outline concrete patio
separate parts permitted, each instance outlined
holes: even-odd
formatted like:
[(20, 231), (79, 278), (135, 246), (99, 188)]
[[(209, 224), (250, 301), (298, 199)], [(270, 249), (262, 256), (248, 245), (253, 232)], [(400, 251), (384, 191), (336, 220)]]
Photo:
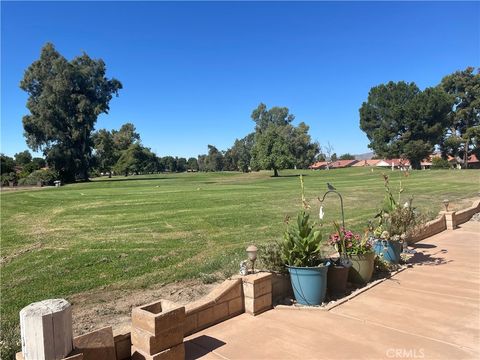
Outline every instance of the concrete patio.
[(415, 265), (329, 311), (314, 309), (273, 309), (255, 317), (244, 314), (206, 329), (189, 337), (185, 343), (187, 359), (401, 359), (480, 359), (480, 222), (469, 221), (454, 231), (446, 231), (415, 244), (417, 252), (413, 259)]

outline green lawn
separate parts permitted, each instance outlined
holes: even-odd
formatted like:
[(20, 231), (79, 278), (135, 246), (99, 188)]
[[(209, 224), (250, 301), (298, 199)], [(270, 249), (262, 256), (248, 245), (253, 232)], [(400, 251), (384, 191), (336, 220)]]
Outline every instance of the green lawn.
[[(326, 181), (331, 182), (343, 194), (347, 226), (360, 230), (373, 215), (384, 194), (381, 170), (360, 168), (324, 171), (282, 171), (279, 178), (272, 178), (270, 172), (246, 174), (236, 173), (192, 173), (106, 178), (87, 183), (40, 190), (3, 192), (1, 196), (1, 326), (3, 341), (18, 337), (18, 311), (29, 303), (47, 298), (64, 297), (80, 292), (104, 286), (136, 288), (220, 272), (243, 256), (246, 245), (252, 243), (258, 244), (281, 238), (286, 215), (294, 215), (300, 208), (300, 188), (297, 174), (305, 174), (306, 195), (312, 206), (312, 213), (318, 213), (318, 203), (315, 199), (326, 190)], [(443, 198), (449, 198), (451, 203), (478, 196), (480, 170), (453, 171), (449, 170), (416, 171), (405, 177), (398, 171), (384, 171), (391, 176), (391, 184), (396, 189), (401, 178), (407, 195), (415, 195), (414, 205), (431, 215), (441, 210)], [(330, 223), (340, 215), (338, 199), (332, 195), (325, 203), (327, 231), (331, 229)], [(7, 345), (3, 344), (2, 359), (7, 353)]]

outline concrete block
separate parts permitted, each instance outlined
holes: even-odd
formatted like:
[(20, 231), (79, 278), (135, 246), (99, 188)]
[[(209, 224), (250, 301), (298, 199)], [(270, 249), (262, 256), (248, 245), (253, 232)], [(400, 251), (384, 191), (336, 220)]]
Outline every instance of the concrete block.
[(135, 347), (132, 347), (132, 352), (131, 359), (134, 360), (185, 360), (185, 352), (184, 345), (182, 342), (181, 344), (152, 355), (146, 353)]
[(171, 328), (155, 336), (141, 329), (133, 327), (131, 333), (131, 337), (132, 345), (149, 355), (152, 355), (177, 345), (183, 342), (184, 334), (184, 329), (183, 325)]
[(271, 280), (272, 274), (267, 272), (259, 272), (261, 273), (250, 274), (242, 277), (243, 284), (244, 283), (250, 283), (257, 284), (264, 281)]
[(215, 303), (214, 301), (208, 298), (203, 298), (201, 299), (193, 302), (186, 305), (185, 308), (186, 316), (187, 316), (194, 313), (198, 313), (203, 310), (212, 307)]
[(242, 287), (242, 283), (241, 279), (227, 279), (221, 284), (217, 286), (208, 294), (206, 298), (212, 300), (216, 303), (224, 302), (232, 299), (236, 297), (241, 296)]
[(199, 328), (201, 328), (210, 324), (214, 323), (215, 319), (213, 310), (213, 306), (211, 306), (203, 310), (198, 313), (198, 322), (197, 324)]
[(214, 321), (217, 322), (220, 320), (222, 320), (228, 317), (229, 313), (228, 302), (224, 302), (214, 306), (213, 310), (214, 314)]
[(251, 282), (244, 282), (243, 284), (243, 288), (244, 296), (247, 297), (256, 298), (265, 294), (273, 292), (272, 291), (272, 287), (271, 276), (270, 278), (265, 280), (266, 281), (255, 282), (249, 283)]
[(228, 306), (229, 314), (230, 316), (235, 315), (237, 315), (244, 312), (244, 306), (243, 297), (238, 297), (234, 299), (233, 299), (228, 302)]
[(455, 211), (450, 211), (446, 212), (443, 212), (445, 218), (447, 230), (454, 230), (457, 226), (455, 219)]
[(76, 353), (83, 353), (83, 360), (116, 360), (116, 354), (113, 334), (112, 327), (106, 327), (77, 337), (73, 338), (73, 342)]
[(114, 340), (116, 355), (116, 359), (119, 360), (129, 360), (131, 355), (131, 336), (130, 332), (126, 332), (119, 334), (115, 335), (115, 332), (114, 335)]
[(185, 316), (185, 307), (166, 300), (160, 300), (160, 301), (134, 308), (132, 311), (132, 326), (141, 329), (154, 335), (164, 332), (168, 329), (178, 326), (184, 322)]
[(249, 297), (245, 297), (244, 299), (245, 303), (245, 312), (246, 312), (253, 315), (257, 315), (267, 310), (271, 309), (272, 305), (272, 295), (273, 294), (269, 293), (254, 299)]
[(50, 299), (30, 304), (20, 311), (20, 322), (22, 346), (22, 354), (25, 360), (52, 360), (63, 359), (71, 352), (73, 347), (72, 342), (73, 335), (71, 306), (65, 299)]
[(193, 333), (196, 328), (198, 327), (197, 322), (197, 314), (195, 313), (187, 316), (186, 316), (184, 324), (184, 333), (185, 335), (189, 335)]

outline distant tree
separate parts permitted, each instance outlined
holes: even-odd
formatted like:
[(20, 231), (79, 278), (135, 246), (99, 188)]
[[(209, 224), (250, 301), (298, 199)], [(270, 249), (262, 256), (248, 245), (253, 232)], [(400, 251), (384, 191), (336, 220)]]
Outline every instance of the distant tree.
[(289, 109), (286, 107), (272, 107), (269, 111), (264, 103), (260, 103), (256, 109), (252, 111), (251, 117), (256, 125), (256, 132), (262, 131), (266, 129), (271, 125), (282, 126), (290, 124), (295, 118), (294, 115), (289, 113)]
[(229, 149), (224, 153), (223, 162), (223, 170), (226, 171), (236, 171), (237, 169), (237, 153), (236, 155), (235, 150), (233, 147)]
[(198, 161), (197, 159), (198, 167), (199, 171), (207, 171), (207, 167), (206, 163), (207, 155), (205, 154), (203, 154), (198, 156)]
[(369, 93), (367, 101), (363, 103), (360, 109), (360, 126), (370, 141), (369, 147), (374, 150), (376, 154), (386, 158), (407, 157), (414, 169), (420, 168), (420, 162), (434, 151), (434, 146), (440, 142), (447, 122), (447, 115), (449, 111), (449, 98), (444, 92), (436, 88), (427, 88), (422, 93), (414, 83), (390, 82), (372, 88)]
[(295, 167), (301, 169), (306, 169), (314, 162), (315, 158), (320, 151), (320, 145), (316, 142), (312, 142), (310, 135), (308, 133), (310, 127), (303, 122), (301, 122), (298, 126), (293, 129), (293, 140), (292, 142), (293, 152), (295, 159)]
[(434, 169), (446, 169), (450, 168), (450, 165), (447, 159), (444, 159), (440, 157), (435, 157), (432, 159), (432, 163), (431, 168)]
[(208, 145), (208, 154), (205, 160), (206, 160), (206, 170), (209, 171), (222, 171), (223, 169), (223, 155), (216, 147), (212, 145)]
[(265, 104), (260, 103), (258, 107), (252, 112), (251, 117), (255, 124), (255, 134), (251, 154), (251, 166), (255, 169), (269, 169), (274, 171), (274, 177), (278, 176), (278, 170), (296, 166), (299, 167), (307, 167), (314, 159), (319, 150), (319, 145), (316, 143), (312, 143), (308, 133), (309, 127), (304, 123), (300, 123), (299, 127), (295, 127), (291, 124), (295, 117), (286, 107), (273, 107), (268, 110)]
[(32, 156), (28, 150), (25, 150), (25, 151), (17, 153), (14, 156), (16, 165), (23, 166), (29, 164), (32, 160)]
[(46, 167), (46, 163), (45, 159), (39, 157), (35, 157), (32, 159), (32, 163), (34, 164), (36, 170), (41, 169), (45, 167)]
[(137, 174), (144, 173), (150, 173), (158, 171), (158, 160), (155, 154), (148, 148), (146, 148), (137, 143), (133, 143), (127, 150), (123, 151), (119, 159), (115, 165), (114, 169), (117, 173), (121, 173), (127, 176), (131, 173)]
[(165, 170), (171, 172), (176, 172), (177, 170), (177, 163), (176, 159), (172, 156), (165, 156), (163, 159), (164, 165), (165, 163)]
[(330, 161), (334, 162), (338, 160), (337, 154), (335, 153), (333, 153), (330, 157)]
[(465, 167), (469, 167), (467, 159), (472, 153), (480, 157), (480, 150), (478, 133), (480, 132), (480, 69), (477, 68), (476, 73), (474, 67), (467, 67), (465, 70), (456, 72), (445, 77), (441, 81), (440, 88), (450, 95), (451, 106), (451, 110), (448, 116), (448, 122), (441, 144), (441, 149), (444, 156), (449, 155), (462, 159)]
[(176, 158), (176, 171), (179, 172), (185, 172), (187, 169), (187, 160), (186, 158), (180, 157), (181, 158)]
[(121, 154), (115, 147), (114, 137), (112, 133), (105, 129), (101, 129), (93, 134), (93, 140), (95, 151), (96, 164), (99, 170), (103, 172), (108, 172), (110, 179), (112, 174), (112, 169), (115, 164), (118, 160)]
[(157, 160), (158, 172), (164, 172), (166, 169), (166, 165), (165, 161), (163, 157), (157, 157)]
[(27, 107), (31, 113), (23, 117), (23, 124), (28, 146), (34, 150), (42, 150), (50, 164), (58, 171), (62, 180), (68, 182), (78, 179), (87, 180), (93, 143), (91, 137), (97, 118), (101, 113), (108, 113), (110, 99), (123, 87), (117, 79), (107, 79), (105, 75), (106, 71), (105, 63), (101, 60), (93, 60), (85, 53), (69, 62), (56, 50), (52, 44), (48, 43), (42, 49), (40, 58), (28, 67), (20, 84), (21, 89), (28, 93)]
[(339, 158), (341, 160), (355, 160), (355, 156), (349, 153), (344, 153), (346, 154), (342, 154)]
[(256, 133), (254, 146), (252, 150), (252, 167), (257, 168), (272, 170), (274, 171), (274, 177), (278, 177), (278, 170), (281, 169), (292, 168), (295, 163), (295, 157), (292, 148), (291, 143), (293, 136), (293, 126), (278, 126), (274, 124), (271, 124), (261, 131)]
[(3, 154), (0, 154), (0, 169), (1, 175), (6, 175), (12, 172), (14, 172), (15, 168), (15, 160), (11, 157), (7, 156)]
[(116, 130), (112, 130), (113, 141), (117, 150), (118, 151), (122, 151), (128, 149), (132, 145), (136, 143), (140, 143), (140, 135), (136, 131), (135, 126), (131, 123), (124, 123), (118, 131)]
[(320, 152), (316, 157), (315, 159), (316, 161), (325, 162), (326, 160), (326, 155), (322, 152)]
[(255, 133), (251, 133), (245, 137), (241, 139), (236, 139), (232, 147), (226, 152), (225, 157), (226, 158), (225, 162), (228, 163), (229, 162), (228, 158), (230, 155), (232, 164), (230, 170), (242, 171), (243, 172), (248, 172), (250, 168), (251, 154), (254, 142)]
[(196, 158), (191, 157), (191, 158), (188, 159), (187, 164), (187, 169), (191, 171), (198, 171), (199, 169), (198, 162)]

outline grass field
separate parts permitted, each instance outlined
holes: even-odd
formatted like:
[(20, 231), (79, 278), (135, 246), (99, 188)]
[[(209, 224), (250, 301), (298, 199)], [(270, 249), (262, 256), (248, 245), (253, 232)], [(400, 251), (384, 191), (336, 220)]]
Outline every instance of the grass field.
[[(333, 183), (344, 197), (347, 226), (360, 230), (373, 215), (384, 194), (381, 170), (352, 168), (326, 171), (283, 171), (280, 178), (272, 178), (270, 172), (246, 174), (236, 173), (198, 173), (166, 174), (98, 179), (93, 182), (39, 190), (7, 191), (1, 193), (1, 319), (2, 341), (10, 342), (18, 337), (18, 311), (29, 303), (47, 298), (63, 297), (67, 298), (73, 294), (108, 285), (124, 288), (136, 288), (221, 272), (223, 268), (237, 266), (237, 260), (244, 255), (244, 248), (251, 243), (259, 244), (282, 237), (285, 215), (294, 215), (300, 208), (300, 188), (297, 174), (305, 174), (306, 195), (312, 206), (312, 213), (318, 213), (318, 201), (314, 200), (325, 192), (327, 181)], [(406, 195), (415, 195), (414, 205), (433, 216), (442, 208), (442, 199), (447, 198), (453, 203), (465, 205), (465, 200), (478, 196), (480, 176), (479, 170), (454, 171), (446, 170), (412, 172), (409, 177), (387, 170), (394, 188), (398, 188), (398, 180), (402, 179)], [(325, 232), (331, 231), (331, 221), (340, 219), (339, 200), (332, 196), (325, 203)], [(7, 345), (3, 342), (2, 358), (7, 352)]]

